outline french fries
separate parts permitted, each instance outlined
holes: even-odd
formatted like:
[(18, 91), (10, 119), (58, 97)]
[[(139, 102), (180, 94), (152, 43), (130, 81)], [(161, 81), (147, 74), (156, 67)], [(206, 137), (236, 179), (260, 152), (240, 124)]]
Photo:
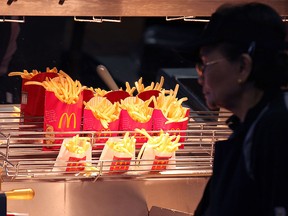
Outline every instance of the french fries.
[(180, 137), (180, 135), (171, 135), (168, 133), (163, 132), (161, 129), (159, 135), (155, 136), (153, 136), (149, 135), (147, 131), (144, 129), (135, 129), (135, 131), (143, 135), (148, 138), (147, 142), (143, 144), (139, 152), (137, 159), (140, 160), (143, 153), (146, 147), (148, 146), (154, 149), (159, 152), (174, 152), (178, 149), (181, 144), (179, 143)]
[(184, 108), (182, 105), (183, 102), (188, 100), (188, 98), (186, 97), (179, 99), (176, 97), (179, 89), (179, 85), (177, 83), (174, 90), (170, 90), (167, 96), (167, 91), (163, 90), (161, 92), (156, 99), (154, 96), (152, 99), (154, 103), (154, 108), (162, 110), (164, 116), (169, 120), (164, 123), (167, 124), (173, 122), (181, 122), (185, 121), (189, 118), (187, 117), (186, 116), (187, 108)]
[(133, 156), (134, 153), (136, 140), (134, 136), (129, 136), (129, 132), (126, 132), (122, 140), (121, 138), (119, 139), (111, 138), (107, 140), (106, 144), (112, 149), (115, 151), (123, 153), (126, 153), (132, 156)]
[(93, 87), (90, 87), (84, 86), (82, 87), (86, 90), (92, 91), (91, 92), (95, 93), (95, 91)]
[(13, 112), (12, 116), (16, 117), (20, 117), (20, 115), (21, 109), (19, 107), (13, 106)]
[[(42, 73), (35, 69), (33, 70), (31, 71), (33, 72), (28, 72), (27, 70), (23, 70), (23, 72), (12, 72), (8, 73), (8, 76), (21, 76), (21, 78), (30, 80), (32, 78), (36, 75), (40, 73)], [(58, 71), (56, 67), (55, 67), (51, 69), (48, 66), (46, 69), (46, 72), (51, 73), (57, 73)]]
[(31, 78), (39, 73), (37, 70), (32, 70), (32, 72), (27, 72), (29, 71), (25, 70), (22, 72), (12, 72), (8, 73), (8, 76), (21, 76), (21, 78), (26, 79), (31, 79)]
[(81, 83), (77, 80), (73, 81), (71, 77), (63, 71), (61, 69), (59, 72), (59, 76), (57, 77), (52, 78), (52, 79), (47, 77), (45, 81), (41, 82), (35, 81), (28, 81), (24, 84), (27, 85), (39, 85), (44, 87), (47, 91), (51, 91), (54, 92), (55, 96), (61, 101), (68, 104), (74, 104), (78, 101), (81, 91), (85, 89), (86, 87), (81, 85)]
[(90, 99), (90, 101), (86, 103), (87, 102), (84, 102), (85, 108), (91, 110), (96, 119), (99, 119), (102, 125), (105, 129), (108, 129), (109, 123), (114, 121), (119, 118), (120, 111), (119, 104), (117, 103), (113, 103), (113, 104), (107, 99), (105, 97), (95, 96), (94, 98)]
[(136, 87), (132, 87), (131, 89), (131, 87), (129, 83), (130, 82), (126, 82), (125, 84), (126, 88), (126, 92), (130, 93), (128, 94), (132, 96), (134, 92), (136, 89)]
[[(130, 82), (126, 82), (125, 84), (126, 88), (126, 90), (124, 90), (121, 88), (120, 87), (119, 91), (126, 91), (131, 97), (136, 89), (135, 87), (131, 87), (129, 83)], [(99, 88), (97, 88), (95, 89), (96, 95), (102, 96), (102, 97), (106, 95), (108, 93), (112, 91), (107, 91), (103, 89)]]
[(161, 91), (164, 83), (164, 78), (165, 77), (161, 76), (159, 84), (157, 81), (156, 84), (153, 82), (152, 81), (150, 85), (145, 87), (143, 83), (143, 79), (141, 76), (138, 81), (135, 82), (135, 87), (138, 93), (140, 93), (144, 91), (152, 90), (156, 90)]
[(58, 69), (55, 67), (51, 68), (51, 69), (48, 67), (46, 67), (46, 72), (49, 73), (58, 73)]
[(90, 142), (90, 138), (88, 137), (79, 137), (79, 135), (77, 135), (75, 136), (68, 140), (70, 141), (64, 143), (65, 146), (68, 151), (72, 153), (79, 154), (84, 154), (88, 149), (91, 145)]
[(144, 102), (144, 101), (136, 97), (129, 97), (122, 100), (120, 102), (120, 108), (124, 110), (127, 110), (128, 113), (132, 119), (138, 122), (144, 123), (150, 120), (153, 110), (149, 105), (152, 100), (152, 97), (151, 99)]
[(100, 88), (96, 88), (94, 89), (96, 93), (96, 95), (98, 95), (104, 97), (104, 95), (108, 93), (109, 92)]
[[(93, 166), (91, 156), (91, 145), (90, 138), (88, 137), (81, 137), (78, 135), (76, 135), (71, 138), (67, 139), (65, 139), (62, 145), (59, 153), (57, 157), (56, 162), (54, 166), (53, 171), (63, 171), (63, 168), (64, 169), (69, 172), (78, 172), (74, 174), (77, 176), (82, 175), (86, 177), (96, 176), (98, 174), (99, 170), (97, 167)], [(63, 166), (66, 165), (66, 167)]]
[(83, 166), (85, 166), (83, 174), (85, 177), (89, 177), (97, 175), (97, 174), (99, 171), (100, 170), (96, 167), (92, 165), (92, 163), (87, 162), (83, 164), (85, 165)]

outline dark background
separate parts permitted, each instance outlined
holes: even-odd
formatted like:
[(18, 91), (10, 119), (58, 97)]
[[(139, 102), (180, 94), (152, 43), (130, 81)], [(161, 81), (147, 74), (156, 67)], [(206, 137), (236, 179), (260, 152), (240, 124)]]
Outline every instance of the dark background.
[[(45, 71), (47, 67), (61, 69), (70, 75), (72, 78), (80, 80), (82, 84), (90, 87), (107, 89), (107, 87), (98, 76), (95, 70), (98, 64), (102, 64), (106, 66), (119, 86), (124, 87), (127, 80), (131, 85), (142, 76), (146, 85), (155, 80), (157, 73), (161, 68), (188, 68), (194, 66), (196, 58), (195, 52), (189, 51), (189, 42), (192, 41), (199, 35), (205, 24), (202, 22), (189, 22), (181, 20), (166, 21), (164, 17), (148, 17), (150, 18), (136, 17), (122, 18), (120, 23), (108, 22), (99, 23), (83, 22), (74, 21), (73, 17), (25, 17), (25, 23), (20, 23), (20, 32), (17, 43), (18, 48), (12, 59), (8, 72), (26, 70), (31, 71), (35, 69), (39, 71)], [(13, 94), (13, 103), (20, 103), (21, 81), (21, 77), (8, 77), (4, 75), (0, 79), (0, 87), (1, 103), (7, 103), (5, 94), (7, 91)], [(188, 50), (184, 54), (182, 50)]]

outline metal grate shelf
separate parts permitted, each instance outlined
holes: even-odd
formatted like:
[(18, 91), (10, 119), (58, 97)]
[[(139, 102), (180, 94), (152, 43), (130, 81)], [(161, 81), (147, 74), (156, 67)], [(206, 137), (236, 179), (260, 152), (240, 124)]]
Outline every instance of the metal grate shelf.
[[(191, 111), (187, 130), (178, 132), (183, 135), (184, 141), (180, 143), (185, 146), (176, 151), (175, 158), (171, 159), (166, 169), (154, 170), (152, 171), (147, 169), (147, 163), (152, 164), (153, 160), (136, 160), (140, 149), (136, 147), (135, 154), (135, 159), (131, 160), (129, 170), (125, 172), (114, 171), (110, 171), (109, 168), (114, 161), (104, 161), (100, 160), (102, 149), (105, 143), (96, 141), (107, 137), (104, 131), (99, 137), (99, 132), (85, 131), (67, 132), (60, 134), (70, 136), (77, 134), (90, 137), (93, 145), (92, 156), (92, 160), (87, 162), (91, 168), (94, 168), (93, 172), (75, 171), (66, 171), (66, 167), (62, 167), (64, 171), (55, 170), (55, 163), (59, 150), (43, 150), (44, 142), (48, 133), (43, 131), (41, 127), (42, 123), (39, 120), (39, 124), (23, 125), (20, 114), (12, 110), (0, 112), (1, 131), (0, 138), (0, 149), (2, 169), (2, 181), (61, 181), (90, 180), (94, 181), (100, 178), (107, 179), (118, 179), (129, 178), (133, 179), (154, 178), (186, 177), (197, 176), (210, 176), (212, 169), (214, 141), (226, 139), (230, 132), (223, 119), (227, 118), (229, 113), (211, 112), (197, 112)], [(114, 137), (122, 137), (124, 132), (114, 131), (108, 133)], [(12, 105), (1, 109), (13, 109)], [(52, 146), (60, 148), (61, 144), (55, 144)]]

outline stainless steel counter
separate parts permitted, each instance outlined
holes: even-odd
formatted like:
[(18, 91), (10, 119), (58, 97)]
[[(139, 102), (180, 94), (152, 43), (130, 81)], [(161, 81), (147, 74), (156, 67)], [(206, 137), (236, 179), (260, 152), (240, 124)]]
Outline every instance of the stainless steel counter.
[(83, 181), (73, 182), (32, 182), (2, 183), (2, 189), (7, 190), (19, 188), (32, 188), (35, 192), (35, 197), (31, 200), (7, 200), (8, 211), (29, 213), (29, 216), (77, 216), (81, 215), (90, 216), (146, 216), (153, 205), (185, 212), (192, 213), (200, 198), (204, 187), (208, 178), (201, 178), (193, 177), (191, 178), (156, 179), (130, 180), (122, 180), (87, 182)]

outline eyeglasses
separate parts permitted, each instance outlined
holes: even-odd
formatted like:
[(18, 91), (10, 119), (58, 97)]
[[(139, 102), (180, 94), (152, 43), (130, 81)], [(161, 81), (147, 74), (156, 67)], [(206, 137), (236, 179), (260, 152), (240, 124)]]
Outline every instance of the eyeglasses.
[(204, 73), (208, 66), (210, 66), (218, 63), (226, 59), (227, 58), (222, 58), (220, 59), (219, 59), (212, 61), (204, 63), (200, 62), (202, 63), (197, 63), (195, 67), (196, 70), (199, 76), (203, 76)]

